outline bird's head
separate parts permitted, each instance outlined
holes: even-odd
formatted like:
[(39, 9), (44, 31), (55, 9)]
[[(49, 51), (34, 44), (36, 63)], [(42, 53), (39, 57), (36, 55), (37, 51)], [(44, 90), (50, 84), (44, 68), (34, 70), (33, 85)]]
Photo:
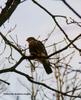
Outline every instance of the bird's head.
[(36, 39), (33, 37), (29, 37), (29, 39), (28, 37), (26, 41), (30, 43), (31, 41), (35, 41)]

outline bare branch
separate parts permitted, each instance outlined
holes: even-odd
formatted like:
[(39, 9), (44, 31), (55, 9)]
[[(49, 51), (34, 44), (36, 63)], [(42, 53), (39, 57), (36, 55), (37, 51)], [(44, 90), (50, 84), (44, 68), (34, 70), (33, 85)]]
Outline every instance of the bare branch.
[(19, 4), (20, 2), (20, 0), (8, 0), (4, 9), (2, 9), (2, 12), (0, 14), (0, 26), (4, 24), (6, 20), (10, 19), (9, 18), (15, 10)]
[(57, 91), (59, 90), (54, 89), (43, 83), (34, 81), (33, 79), (32, 81), (32, 78), (28, 76), (28, 75), (17, 70), (14, 70), (14, 72), (15, 72), (26, 77), (30, 82), (43, 86), (47, 88), (48, 88), (48, 89), (61, 94), (66, 96), (78, 98), (81, 98), (81, 96), (73, 96), (63, 92)]
[(8, 85), (9, 85), (11, 84), (1, 79), (0, 80), (0, 81)]
[(74, 13), (81, 19), (81, 15), (79, 15), (69, 4), (65, 1), (67, 0), (61, 0), (70, 10)]

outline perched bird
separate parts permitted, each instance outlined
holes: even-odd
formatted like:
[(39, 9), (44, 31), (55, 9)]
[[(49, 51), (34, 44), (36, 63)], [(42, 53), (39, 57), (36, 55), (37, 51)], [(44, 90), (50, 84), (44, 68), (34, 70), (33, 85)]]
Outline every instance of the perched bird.
[(29, 45), (29, 51), (31, 55), (36, 57), (36, 59), (42, 63), (47, 74), (48, 74), (52, 73), (52, 69), (51, 69), (49, 60), (44, 57), (47, 57), (48, 56), (47, 52), (45, 48), (45, 47), (41, 41), (37, 40), (33, 37), (29, 37), (26, 41), (28, 41)]

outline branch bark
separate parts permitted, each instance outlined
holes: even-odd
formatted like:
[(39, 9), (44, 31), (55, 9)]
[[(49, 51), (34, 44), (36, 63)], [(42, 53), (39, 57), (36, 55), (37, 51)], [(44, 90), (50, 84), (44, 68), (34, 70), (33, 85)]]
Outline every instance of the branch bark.
[(0, 14), (0, 26), (2, 26), (10, 17), (17, 7), (19, 5), (20, 1), (21, 0), (8, 0), (4, 9), (2, 9), (2, 12)]

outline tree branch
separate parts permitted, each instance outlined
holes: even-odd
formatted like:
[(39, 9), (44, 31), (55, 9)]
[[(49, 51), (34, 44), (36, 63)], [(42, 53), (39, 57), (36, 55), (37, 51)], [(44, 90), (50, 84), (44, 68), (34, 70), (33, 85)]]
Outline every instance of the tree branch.
[(81, 96), (73, 96), (63, 92), (57, 90), (52, 88), (47, 85), (43, 83), (39, 82), (33, 80), (32, 77), (31, 77), (28, 75), (17, 70), (14, 70), (15, 73), (16, 71), (16, 73), (24, 76), (32, 83), (46, 87), (48, 89), (61, 94), (65, 96), (73, 97), (77, 98), (81, 98)]
[(0, 26), (4, 24), (7, 19), (9, 19), (9, 18), (15, 10), (20, 2), (20, 0), (8, 0), (4, 9), (2, 9), (2, 12), (0, 14)]
[(81, 15), (79, 15), (69, 4), (65, 1), (67, 0), (62, 0), (63, 3), (74, 13), (81, 19)]
[[(57, 23), (56, 17), (58, 17), (56, 14), (56, 16), (52, 14), (45, 8), (37, 2), (34, 0), (31, 1), (37, 5), (46, 12), (48, 13), (46, 14), (49, 14), (52, 18), (58, 27), (65, 36), (70, 43), (71, 41), (65, 32), (61, 27), (58, 22)], [(72, 44), (74, 47), (75, 48), (80, 52), (81, 52), (81, 48), (80, 50), (76, 45), (72, 43)], [(63, 17), (65, 18), (64, 15)], [(64, 1), (66, 0), (62, 0)], [(61, 17), (61, 16), (60, 15), (60, 17)]]
[(11, 84), (1, 79), (0, 80), (0, 81), (8, 85), (9, 85)]

